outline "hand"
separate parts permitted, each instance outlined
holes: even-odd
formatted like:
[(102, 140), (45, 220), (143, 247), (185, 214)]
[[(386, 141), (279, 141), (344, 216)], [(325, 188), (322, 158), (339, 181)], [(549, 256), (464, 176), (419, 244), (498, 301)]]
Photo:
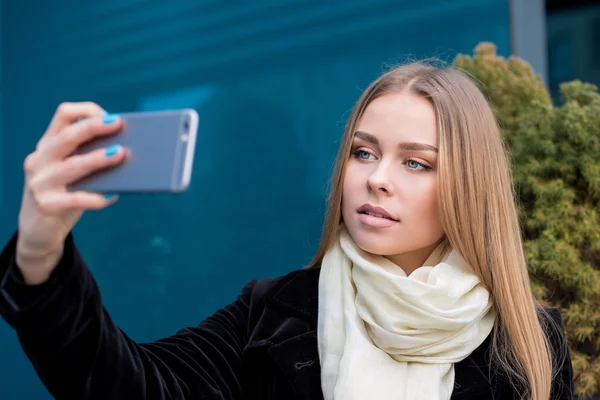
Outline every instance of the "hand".
[(107, 199), (101, 194), (82, 191), (70, 193), (67, 188), (72, 183), (95, 171), (119, 164), (125, 160), (126, 152), (122, 147), (96, 150), (84, 155), (72, 155), (77, 148), (94, 137), (115, 134), (120, 130), (122, 123), (118, 116), (106, 114), (102, 108), (96, 104), (88, 102), (80, 103), (64, 103), (59, 106), (46, 131), (38, 143), (34, 152), (27, 156), (24, 163), (25, 177), (24, 191), (19, 216), (19, 231), (17, 245), (16, 261), (27, 283), (35, 285), (46, 280), (62, 256), (64, 241), (85, 210), (100, 210), (116, 202), (117, 197)]

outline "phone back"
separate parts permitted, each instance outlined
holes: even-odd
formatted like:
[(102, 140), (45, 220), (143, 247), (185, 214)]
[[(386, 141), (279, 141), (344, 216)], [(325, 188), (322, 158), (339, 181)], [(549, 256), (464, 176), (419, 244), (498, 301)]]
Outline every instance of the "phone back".
[(83, 153), (117, 144), (123, 146), (129, 153), (127, 161), (120, 165), (94, 173), (71, 185), (70, 190), (81, 190), (105, 193), (166, 192), (184, 192), (190, 184), (198, 122), (198, 115), (194, 109), (181, 110), (128, 113), (119, 114), (123, 121), (123, 127), (119, 133), (111, 136), (95, 139), (79, 148), (76, 153)]

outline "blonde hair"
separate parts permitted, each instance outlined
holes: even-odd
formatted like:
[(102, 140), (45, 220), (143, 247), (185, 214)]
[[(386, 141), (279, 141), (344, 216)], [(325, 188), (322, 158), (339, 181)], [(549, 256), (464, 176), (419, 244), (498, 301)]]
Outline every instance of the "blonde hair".
[(438, 191), (441, 222), (449, 245), (461, 254), (493, 296), (498, 312), (498, 316), (492, 339), (492, 362), (504, 372), (511, 383), (526, 399), (547, 400), (550, 396), (553, 373), (551, 348), (537, 313), (543, 314), (545, 321), (552, 321), (550, 317), (533, 296), (524, 253), (511, 175), (504, 142), (494, 114), (486, 98), (473, 81), (461, 71), (451, 68), (440, 68), (424, 63), (411, 63), (393, 69), (379, 77), (364, 92), (353, 109), (346, 126), (332, 178), (327, 210), (320, 244), (314, 258), (306, 268), (318, 267), (332, 243), (341, 220), (342, 185), (356, 125), (369, 103), (378, 97), (391, 92), (409, 92), (423, 97), (431, 103), (436, 113), (439, 139)]

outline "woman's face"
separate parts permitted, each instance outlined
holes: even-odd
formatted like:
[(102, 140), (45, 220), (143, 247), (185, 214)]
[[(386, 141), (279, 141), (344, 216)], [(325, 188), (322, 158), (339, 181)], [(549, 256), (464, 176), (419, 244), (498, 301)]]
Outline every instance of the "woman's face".
[(388, 93), (371, 102), (358, 122), (343, 184), (342, 205), (343, 219), (351, 235), (359, 247), (367, 252), (385, 256), (405, 270), (407, 275), (423, 264), (444, 235), (440, 220), (437, 197), (438, 183), (437, 173), (438, 143), (437, 124), (434, 109), (428, 101), (416, 95), (408, 93)]

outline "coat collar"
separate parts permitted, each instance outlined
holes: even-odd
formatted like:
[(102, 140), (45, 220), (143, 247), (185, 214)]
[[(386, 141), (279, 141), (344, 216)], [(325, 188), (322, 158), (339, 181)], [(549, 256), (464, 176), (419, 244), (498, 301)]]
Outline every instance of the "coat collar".
[(271, 290), (271, 294), (267, 296), (267, 304), (278, 310), (282, 320), (281, 326), (285, 326), (288, 329), (279, 329), (270, 342), (268, 354), (275, 362), (300, 399), (313, 400), (323, 399), (321, 384), (321, 371), (317, 335), (318, 303), (318, 292), (320, 268), (295, 271), (287, 276)]
[[(279, 366), (301, 398), (310, 399), (322, 399), (322, 394), (320, 384), (320, 364), (318, 351), (317, 330), (318, 308), (318, 296), (320, 268), (296, 271), (290, 274), (272, 289), (267, 301), (273, 306), (283, 311), (289, 316), (295, 316), (309, 323), (302, 329), (294, 330), (286, 337), (272, 343), (269, 353)], [(493, 376), (490, 376), (489, 355), (490, 337), (469, 356), (455, 365), (455, 387), (451, 399), (478, 399), (490, 392)]]
[(288, 275), (288, 279), (285, 279), (273, 289), (270, 299), (272, 302), (292, 312), (297, 313), (316, 323), (318, 316), (318, 293), (319, 285), (320, 267), (317, 268), (300, 270)]

